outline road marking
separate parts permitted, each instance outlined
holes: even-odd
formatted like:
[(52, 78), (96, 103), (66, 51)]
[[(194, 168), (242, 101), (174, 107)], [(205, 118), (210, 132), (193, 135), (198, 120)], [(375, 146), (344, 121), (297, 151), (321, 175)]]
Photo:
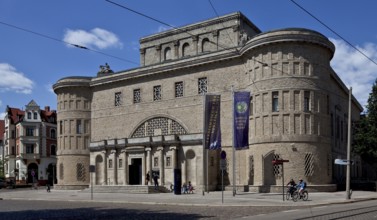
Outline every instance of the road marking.
[(282, 212), (290, 212), (299, 211), (296, 209), (292, 209), (294, 210), (287, 210)]

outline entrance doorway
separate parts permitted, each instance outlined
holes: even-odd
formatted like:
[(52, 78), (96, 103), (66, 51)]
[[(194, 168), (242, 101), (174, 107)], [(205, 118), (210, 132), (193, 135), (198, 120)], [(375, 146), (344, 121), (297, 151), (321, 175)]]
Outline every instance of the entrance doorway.
[(36, 163), (32, 163), (28, 165), (28, 174), (27, 183), (34, 183), (38, 182), (38, 165)]
[(142, 183), (142, 159), (140, 158), (135, 158), (131, 159), (131, 165), (129, 165), (129, 184), (132, 185), (141, 185)]

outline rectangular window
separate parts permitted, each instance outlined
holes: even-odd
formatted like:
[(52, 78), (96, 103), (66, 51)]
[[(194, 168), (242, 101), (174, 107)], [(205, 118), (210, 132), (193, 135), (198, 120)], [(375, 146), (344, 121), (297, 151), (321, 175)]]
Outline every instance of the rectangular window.
[(207, 89), (207, 77), (202, 77), (204, 78), (199, 78), (198, 81), (198, 94), (202, 95), (206, 94), (208, 90)]
[(82, 134), (82, 125), (81, 120), (77, 120), (76, 125), (76, 133), (78, 134)]
[(114, 160), (110, 159), (107, 161), (109, 162), (108, 166), (109, 168), (113, 168), (113, 161)]
[(15, 130), (12, 130), (11, 133), (12, 138), (14, 139), (15, 137)]
[(331, 115), (331, 121), (330, 125), (331, 131), (331, 135), (333, 138), (334, 134), (334, 118), (332, 112)]
[(154, 167), (158, 167), (158, 157), (154, 157)]
[(29, 154), (34, 154), (34, 145), (32, 144), (26, 144), (26, 153)]
[(305, 112), (309, 112), (311, 110), (310, 101), (310, 93), (309, 91), (305, 91), (304, 94), (304, 110)]
[(116, 94), (115, 92), (115, 98), (114, 105), (117, 106), (121, 106), (121, 92), (117, 92)]
[(183, 93), (184, 91), (183, 87), (183, 83), (182, 81), (180, 82), (176, 82), (175, 85), (175, 96), (176, 98), (181, 97), (183, 97)]
[(140, 103), (141, 101), (141, 93), (140, 89), (135, 89), (133, 92), (133, 99), (134, 103)]
[(121, 168), (123, 167), (123, 160), (121, 159), (119, 159), (118, 163), (118, 167)]
[(26, 136), (34, 136), (34, 128), (31, 127), (27, 127), (26, 130)]
[(161, 86), (162, 85), (157, 85), (159, 86), (154, 86), (153, 89), (153, 99), (154, 101), (158, 101), (161, 100), (162, 95)]
[(168, 156), (166, 158), (166, 165), (167, 167), (171, 167), (171, 158), (172, 157)]
[(279, 110), (279, 105), (278, 92), (272, 92), (272, 111), (274, 112), (278, 112)]

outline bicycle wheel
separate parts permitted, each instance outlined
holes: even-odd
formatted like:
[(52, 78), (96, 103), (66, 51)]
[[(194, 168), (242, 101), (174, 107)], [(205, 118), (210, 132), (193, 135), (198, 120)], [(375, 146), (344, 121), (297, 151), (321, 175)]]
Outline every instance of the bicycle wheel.
[(308, 199), (308, 192), (306, 191), (304, 191), (302, 195), (302, 197), (303, 201), (307, 201)]
[(290, 198), (290, 194), (289, 189), (287, 192), (286, 190), (286, 195), (285, 196), (286, 200), (289, 200)]
[(299, 194), (296, 190), (292, 195), (292, 199), (295, 203), (297, 201), (299, 197)]

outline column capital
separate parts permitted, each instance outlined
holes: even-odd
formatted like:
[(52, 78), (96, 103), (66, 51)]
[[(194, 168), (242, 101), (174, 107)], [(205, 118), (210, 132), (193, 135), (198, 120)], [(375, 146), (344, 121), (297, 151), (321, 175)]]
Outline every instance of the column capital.
[(163, 151), (164, 147), (163, 146), (159, 146), (158, 148), (157, 146), (157, 151)]
[(147, 151), (147, 152), (152, 150), (152, 148), (151, 147), (147, 147), (146, 146), (145, 151)]
[(171, 146), (170, 145), (169, 150), (177, 150), (177, 146)]

